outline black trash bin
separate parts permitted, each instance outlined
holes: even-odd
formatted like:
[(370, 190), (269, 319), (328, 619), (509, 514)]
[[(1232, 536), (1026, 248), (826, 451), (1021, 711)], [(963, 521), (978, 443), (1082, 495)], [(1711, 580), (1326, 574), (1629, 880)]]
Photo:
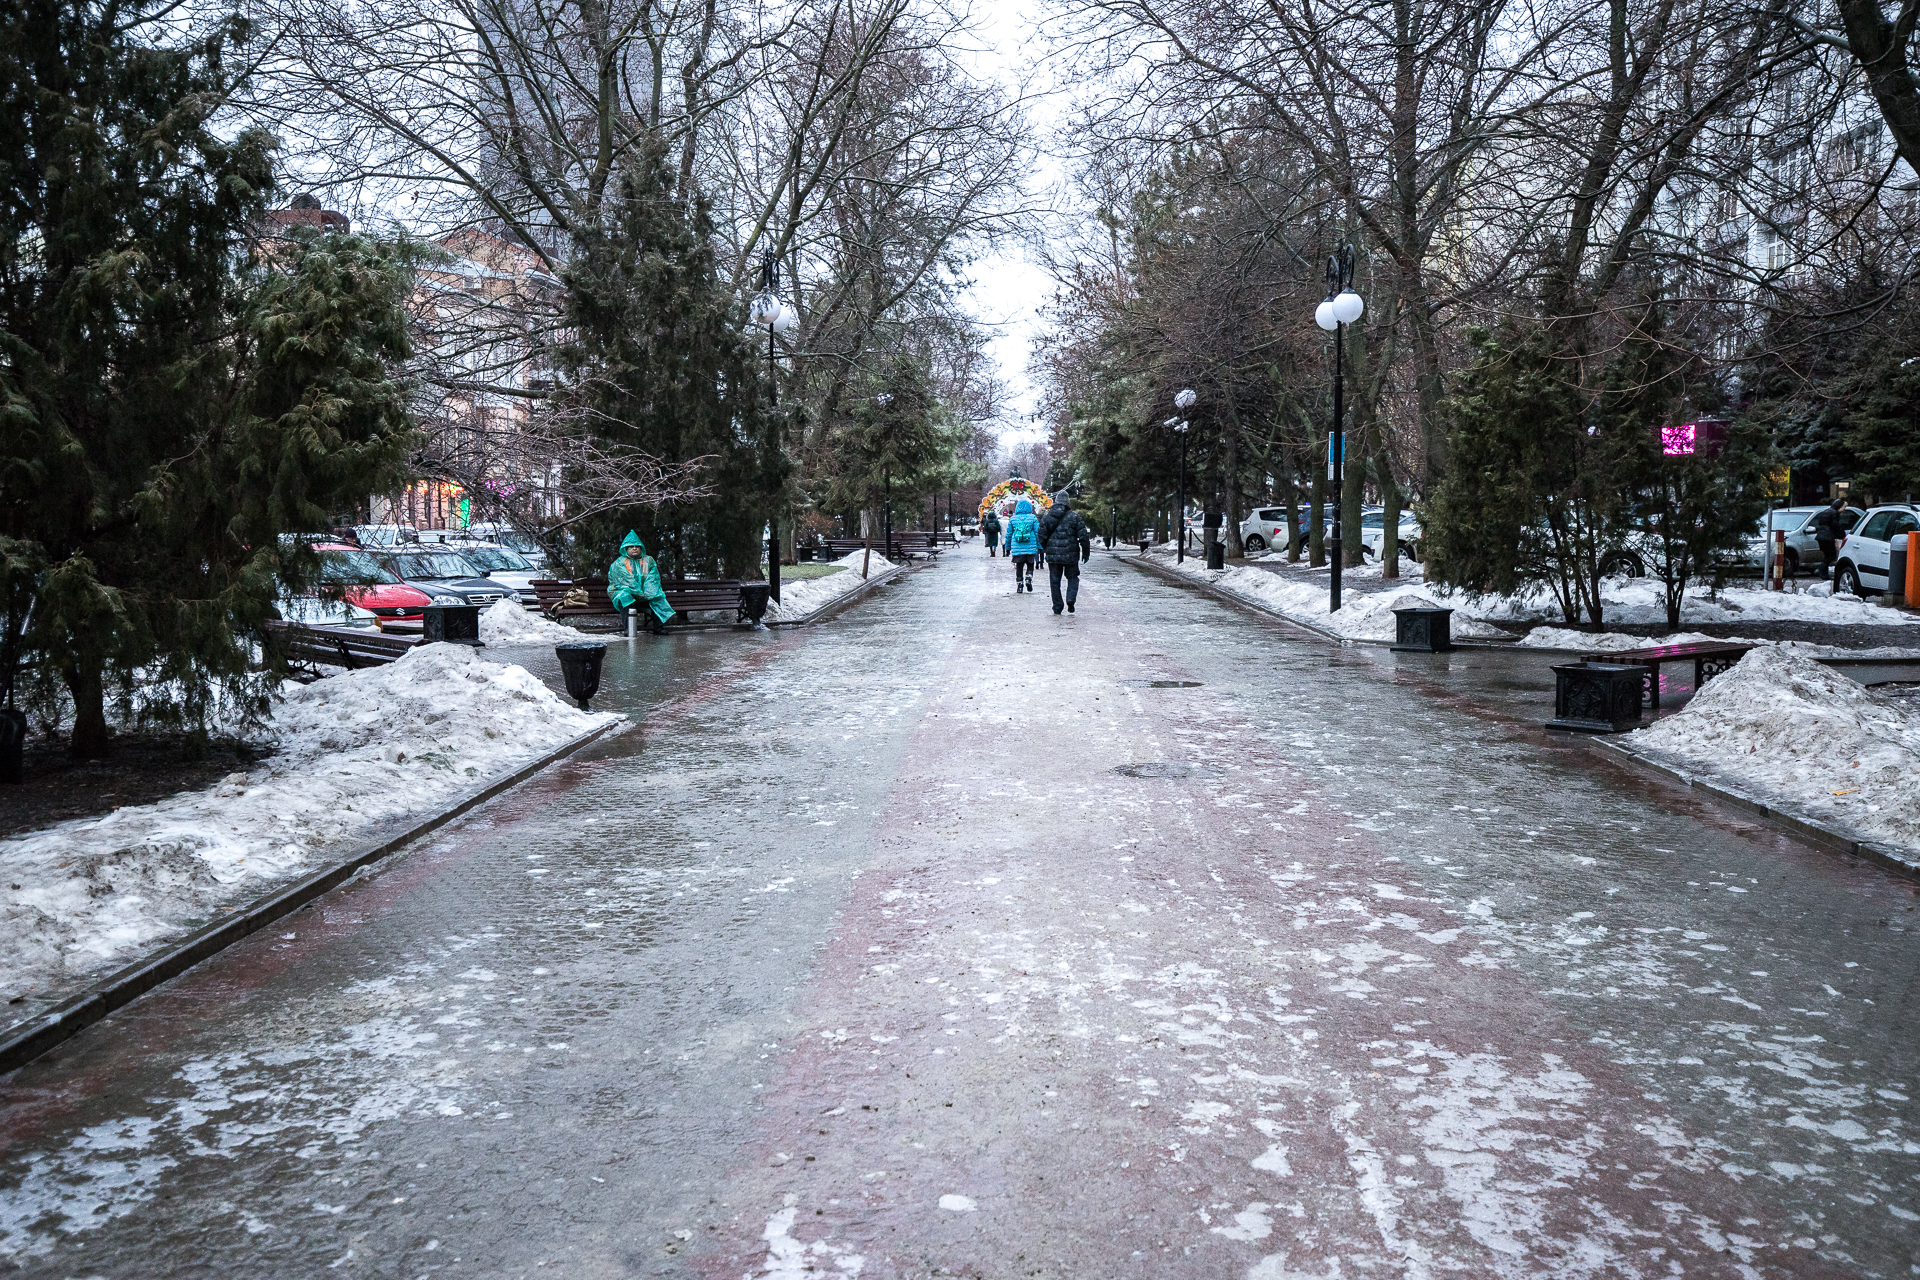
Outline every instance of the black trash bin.
[(28, 721), (24, 713), (14, 709), (2, 709), (0, 713), (0, 784), (18, 784), (24, 782), (23, 753)]
[(767, 582), (747, 582), (742, 584), (741, 614), (751, 623), (759, 623), (763, 617), (771, 596), (771, 584)]
[(576, 700), (582, 710), (590, 710), (589, 702), (599, 689), (603, 662), (607, 646), (598, 642), (567, 642), (555, 646), (568, 694)]
[(478, 627), (479, 606), (469, 605), (429, 605), (423, 611), (423, 631), (424, 643), (445, 642), (481, 646)]
[(1396, 618), (1396, 639), (1391, 650), (1398, 652), (1450, 652), (1453, 648), (1450, 637), (1450, 621), (1451, 609), (1434, 607), (1410, 607), (1392, 610)]
[(1584, 662), (1553, 666), (1556, 677), (1555, 718), (1545, 725), (1551, 730), (1605, 734), (1628, 731), (1640, 725), (1648, 669), (1638, 665)]

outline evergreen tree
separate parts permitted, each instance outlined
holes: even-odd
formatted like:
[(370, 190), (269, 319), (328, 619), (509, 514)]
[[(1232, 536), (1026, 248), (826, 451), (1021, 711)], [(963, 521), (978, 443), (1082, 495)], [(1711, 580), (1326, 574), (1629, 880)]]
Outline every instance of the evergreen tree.
[(883, 363), (878, 375), (854, 403), (852, 412), (833, 440), (834, 473), (826, 504), (829, 509), (870, 508), (890, 503), (896, 510), (943, 486), (961, 442), (961, 430), (950, 418), (935, 396), (926, 364), (909, 354), (894, 354)]
[(302, 578), (301, 556), (283, 556), (281, 533), (320, 527), (327, 513), (390, 481), (411, 448), (397, 391), (385, 381), (384, 360), (404, 350), (401, 274), (377, 252), (293, 246), (278, 266), (249, 265), (248, 250), (272, 185), (272, 138), (257, 130), (223, 137), (211, 117), (233, 86), (228, 59), (249, 34), (238, 18), (186, 39), (173, 24), (174, 8), (154, 0), (102, 7), (66, 0), (7, 0), (0, 68), (8, 107), (0, 131), (0, 165), (6, 169), (0, 245), (0, 532), (6, 547), (10, 616), (30, 694), (44, 710), (72, 700), (72, 754), (90, 758), (106, 751), (109, 695), (125, 712), (139, 706), (164, 722), (198, 724), (221, 695), (247, 714), (263, 710), (274, 675), (253, 668), (253, 626), (269, 617), (277, 590)]
[(742, 334), (735, 304), (718, 276), (710, 214), (703, 198), (683, 199), (663, 144), (655, 142), (621, 169), (598, 226), (576, 235), (573, 260), (565, 274), (570, 341), (559, 354), (581, 414), (581, 428), (612, 454), (676, 463), (702, 459), (704, 495), (655, 508), (640, 506), (597, 514), (573, 524), (572, 548), (554, 547), (577, 573), (603, 572), (628, 528), (636, 529), (673, 576), (695, 571), (742, 578), (759, 577), (760, 534), (786, 479), (776, 419), (763, 408), (755, 345)]

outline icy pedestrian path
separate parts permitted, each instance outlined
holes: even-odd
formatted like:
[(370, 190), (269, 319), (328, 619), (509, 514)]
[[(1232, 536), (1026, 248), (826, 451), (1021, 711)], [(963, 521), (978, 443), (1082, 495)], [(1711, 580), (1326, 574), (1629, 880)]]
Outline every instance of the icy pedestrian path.
[(1010, 566), (964, 549), (829, 625), (724, 648), (695, 636), (610, 654), (608, 704), (644, 726), (477, 815), (437, 843), (82, 1037), (8, 1082), (4, 1244), (29, 1272), (49, 1274), (421, 1274), (981, 1276), (1818, 1276), (1903, 1274), (1914, 1248), (1913, 1038), (1896, 1013), (1916, 977), (1910, 887), (1653, 790), (1422, 674), (1300, 638), (1096, 556), (1075, 615), (1055, 619), (1044, 591), (1015, 597)]

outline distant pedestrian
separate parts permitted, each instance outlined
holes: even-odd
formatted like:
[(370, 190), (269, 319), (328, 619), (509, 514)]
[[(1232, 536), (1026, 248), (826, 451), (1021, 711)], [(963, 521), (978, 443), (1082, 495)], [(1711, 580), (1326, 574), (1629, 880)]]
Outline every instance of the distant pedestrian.
[[(1055, 495), (1053, 507), (1040, 523), (1039, 538), (1047, 565), (1054, 613), (1074, 612), (1079, 586), (1080, 564), (1090, 558), (1091, 545), (1090, 532), (1082, 517), (1071, 508), (1069, 496), (1064, 491)], [(1062, 590), (1063, 574), (1066, 579), (1064, 600)]]
[(1822, 559), (1819, 576), (1822, 580), (1829, 579), (1836, 558), (1837, 544), (1849, 529), (1843, 515), (1846, 504), (1845, 497), (1835, 496), (1828, 507), (1815, 515), (1813, 522), (1814, 537)]
[(982, 530), (990, 558), (996, 557), (1001, 530), (1001, 523), (994, 508), (989, 507), (982, 523)]
[(1006, 548), (1015, 565), (1016, 593), (1023, 591), (1031, 593), (1034, 567), (1040, 550), (1037, 521), (1032, 502), (1024, 497), (1016, 503), (1015, 512), (1006, 525)]

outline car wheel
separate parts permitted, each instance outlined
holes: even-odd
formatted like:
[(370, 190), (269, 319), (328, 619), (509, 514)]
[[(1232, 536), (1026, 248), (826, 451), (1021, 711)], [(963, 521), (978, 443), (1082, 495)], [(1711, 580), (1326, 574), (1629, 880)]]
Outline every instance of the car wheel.
[(1401, 556), (1410, 562), (1419, 563), (1420, 558), (1416, 543), (1403, 542), (1398, 545)]
[(1244, 541), (1245, 549), (1251, 553), (1257, 553), (1266, 550), (1267, 544), (1264, 538), (1256, 533), (1247, 537)]
[(1645, 568), (1638, 558), (1628, 553), (1617, 552), (1608, 556), (1601, 564), (1601, 577), (1623, 576), (1631, 580), (1645, 575)]
[(1796, 549), (1788, 548), (1784, 556), (1784, 576), (1790, 579), (1797, 577), (1800, 567), (1799, 555)]
[(1843, 593), (1864, 599), (1865, 593), (1856, 569), (1852, 564), (1843, 562), (1838, 568), (1836, 574), (1836, 593)]

